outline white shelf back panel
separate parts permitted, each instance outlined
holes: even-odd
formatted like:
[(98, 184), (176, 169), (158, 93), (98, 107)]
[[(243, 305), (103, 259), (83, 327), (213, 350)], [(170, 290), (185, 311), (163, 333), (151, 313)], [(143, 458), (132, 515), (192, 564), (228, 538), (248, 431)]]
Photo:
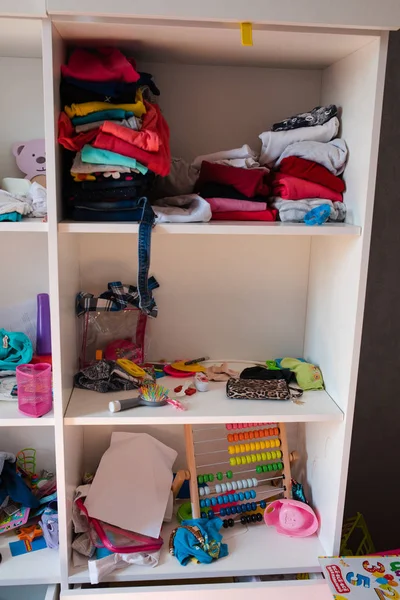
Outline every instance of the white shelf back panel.
[(55, 472), (55, 444), (54, 429), (51, 427), (30, 427), (28, 428), (15, 426), (15, 427), (2, 428), (0, 432), (1, 440), (1, 449), (12, 453), (16, 454), (21, 450), (25, 448), (34, 448), (36, 451), (36, 464), (39, 473), (43, 469)]
[[(149, 321), (148, 356), (156, 360), (208, 355), (212, 358), (227, 357), (244, 360), (265, 359), (281, 356), (302, 356), (307, 292), (310, 239), (306, 237), (293, 237), (250, 238), (245, 244), (229, 236), (206, 236), (159, 238), (155, 236), (152, 241), (150, 273), (155, 275), (161, 287), (153, 293), (160, 308), (158, 318)], [(80, 268), (81, 290), (96, 294), (105, 290), (109, 281), (137, 284), (137, 236), (99, 235), (80, 235)]]
[(37, 293), (47, 293), (49, 288), (47, 236), (36, 233), (25, 233), (16, 237), (12, 232), (1, 232), (0, 239), (0, 257), (9, 257), (9, 260), (1, 260), (0, 272), (2, 283), (0, 298), (0, 308), (13, 306), (17, 311), (20, 304), (36, 302)]
[(321, 73), (313, 70), (267, 69), (252, 67), (228, 67), (168, 64), (139, 62), (140, 68), (153, 74), (161, 93), (159, 102), (171, 130), (171, 156), (182, 157), (189, 161), (199, 155), (249, 144), (257, 153), (262, 146), (258, 136), (261, 132), (268, 130), (275, 121), (304, 110), (308, 110), (318, 104), (320, 95)]
[(0, 180), (5, 177), (25, 177), (17, 167), (15, 158), (12, 153), (12, 147), (14, 143), (27, 141), (38, 138), (44, 138), (44, 117), (42, 63), (41, 59), (35, 58), (0, 58), (0, 81), (2, 82), (0, 98), (0, 114), (1, 132), (0, 155)]

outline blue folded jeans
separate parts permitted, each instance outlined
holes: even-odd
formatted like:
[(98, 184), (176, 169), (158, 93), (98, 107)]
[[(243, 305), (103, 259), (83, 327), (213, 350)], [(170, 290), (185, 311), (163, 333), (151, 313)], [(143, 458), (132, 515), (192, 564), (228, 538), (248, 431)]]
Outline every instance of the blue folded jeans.
[(72, 218), (77, 221), (94, 222), (112, 222), (119, 221), (139, 223), (138, 242), (138, 273), (137, 284), (139, 296), (139, 306), (142, 311), (149, 316), (153, 317), (157, 317), (157, 307), (148, 284), (148, 277), (150, 264), (151, 234), (155, 219), (155, 215), (146, 196), (137, 199), (126, 201), (118, 201), (114, 203), (108, 202), (95, 202), (91, 203), (83, 202), (76, 203), (72, 213)]

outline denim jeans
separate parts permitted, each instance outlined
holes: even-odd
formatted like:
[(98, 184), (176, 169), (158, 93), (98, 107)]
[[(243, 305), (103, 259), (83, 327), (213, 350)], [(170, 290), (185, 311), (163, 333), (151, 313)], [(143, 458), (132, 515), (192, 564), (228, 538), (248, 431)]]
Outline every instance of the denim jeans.
[(157, 317), (157, 307), (148, 284), (148, 276), (150, 264), (151, 233), (155, 218), (154, 213), (147, 198), (141, 197), (132, 202), (132, 207), (126, 208), (122, 208), (119, 202), (114, 203), (114, 208), (110, 207), (111, 203), (107, 202), (103, 203), (99, 202), (95, 203), (89, 208), (86, 203), (80, 203), (80, 206), (73, 209), (72, 216), (74, 220), (90, 222), (103, 222), (126, 221), (139, 223), (138, 242), (138, 271), (137, 284), (139, 296), (139, 307), (145, 314), (151, 317)]

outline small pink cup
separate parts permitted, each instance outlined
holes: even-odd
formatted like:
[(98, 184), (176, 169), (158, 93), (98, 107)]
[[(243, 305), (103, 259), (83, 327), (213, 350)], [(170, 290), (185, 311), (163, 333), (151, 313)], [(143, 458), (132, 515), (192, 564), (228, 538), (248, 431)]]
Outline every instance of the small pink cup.
[(38, 363), (36, 364), (29, 364), (21, 365), (16, 368), (16, 374), (18, 390), (18, 408), (23, 414), (34, 417), (40, 417), (52, 410), (52, 384), (51, 365), (44, 363)]

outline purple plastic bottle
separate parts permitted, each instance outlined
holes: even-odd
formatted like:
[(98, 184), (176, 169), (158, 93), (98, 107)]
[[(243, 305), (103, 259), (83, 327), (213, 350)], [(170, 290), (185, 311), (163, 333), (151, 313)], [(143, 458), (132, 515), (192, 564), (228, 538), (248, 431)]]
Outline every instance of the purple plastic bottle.
[(36, 350), (36, 354), (40, 356), (47, 355), (51, 355), (51, 337), (50, 314), (49, 295), (46, 293), (42, 293), (37, 295), (37, 329)]

